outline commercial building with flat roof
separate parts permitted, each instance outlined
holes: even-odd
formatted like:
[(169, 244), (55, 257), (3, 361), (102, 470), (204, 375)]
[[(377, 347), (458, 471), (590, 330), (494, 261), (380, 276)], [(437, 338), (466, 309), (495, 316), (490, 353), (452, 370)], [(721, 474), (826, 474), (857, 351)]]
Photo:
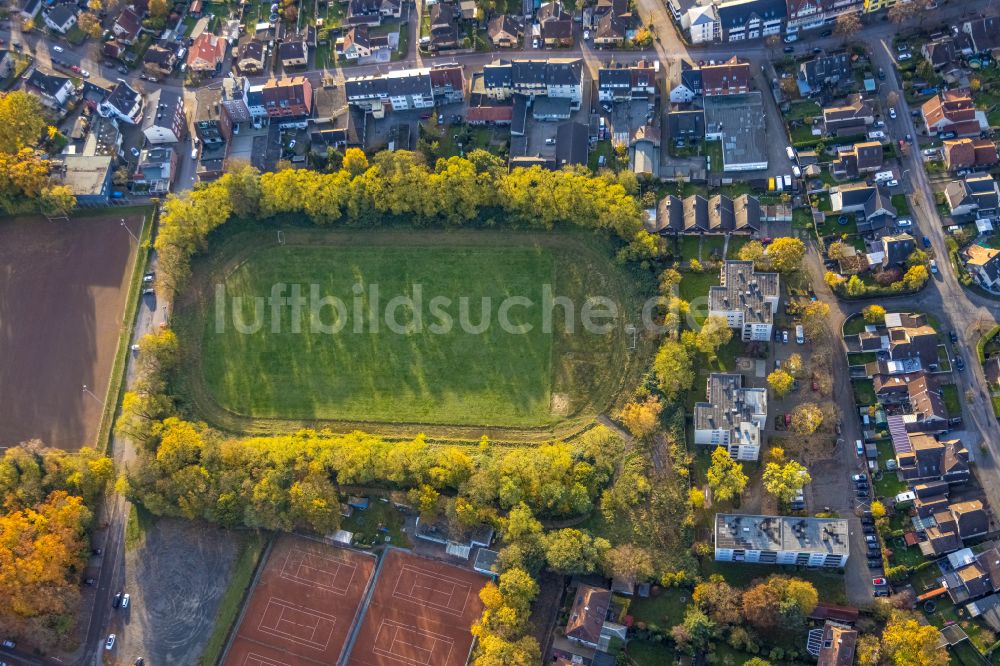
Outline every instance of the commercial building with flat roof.
[(764, 106), (760, 91), (755, 91), (743, 94), (704, 97), (705, 123), (705, 139), (709, 141), (718, 140), (722, 142), (723, 171), (745, 171), (766, 170), (768, 166), (768, 157)]
[(844, 519), (806, 518), (791, 516), (772, 516), (729, 514), (716, 514), (715, 525), (715, 560), (720, 561), (841, 568), (845, 566), (849, 555), (849, 534), (848, 521)]

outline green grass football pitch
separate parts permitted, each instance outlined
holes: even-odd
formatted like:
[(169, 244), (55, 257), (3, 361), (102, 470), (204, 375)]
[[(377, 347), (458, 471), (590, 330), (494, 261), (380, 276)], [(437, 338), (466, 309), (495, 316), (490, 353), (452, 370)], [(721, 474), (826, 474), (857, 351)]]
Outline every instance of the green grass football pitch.
[[(500, 247), (424, 247), (276, 245), (257, 250), (224, 279), (225, 303), (220, 326), (217, 294), (207, 308), (201, 340), (201, 365), (205, 387), (222, 408), (252, 418), (308, 419), (528, 427), (549, 424), (559, 420), (552, 407), (553, 381), (562, 373), (553, 371), (554, 346), (561, 350), (585, 347), (586, 340), (567, 340), (563, 331), (545, 332), (542, 326), (542, 291), (545, 284), (580, 303), (585, 296), (582, 279), (559, 279), (559, 264), (573, 260), (569, 253), (531, 245)], [(293, 325), (292, 307), (284, 306), (274, 318), (268, 298), (276, 284), (287, 284), (282, 293), (287, 297), (293, 284), (307, 300), (314, 288), (320, 296), (336, 295), (345, 305), (339, 316), (330, 305), (321, 310), (319, 319), (327, 328), (343, 323), (339, 332), (313, 330), (310, 305), (301, 306), (298, 332)], [(401, 333), (390, 330), (384, 315), (392, 297), (412, 295), (415, 284), (421, 285), (423, 329)], [(510, 308), (511, 323), (533, 326), (530, 333), (507, 332), (496, 323), (500, 303), (510, 295), (529, 298), (536, 306)], [(460, 323), (461, 298), (468, 298), (468, 323), (480, 324), (482, 298), (491, 298), (490, 324), (483, 333), (466, 332)], [(440, 306), (455, 321), (448, 333), (432, 332), (431, 325), (443, 323), (430, 303), (435, 296), (451, 299)], [(399, 307), (394, 321), (405, 326), (414, 324), (409, 308)], [(258, 315), (262, 324), (256, 332), (240, 332), (234, 322), (234, 309), (240, 311), (245, 330), (253, 330)], [(372, 289), (378, 287), (377, 328), (371, 323)], [(237, 306), (232, 297), (243, 297)]]

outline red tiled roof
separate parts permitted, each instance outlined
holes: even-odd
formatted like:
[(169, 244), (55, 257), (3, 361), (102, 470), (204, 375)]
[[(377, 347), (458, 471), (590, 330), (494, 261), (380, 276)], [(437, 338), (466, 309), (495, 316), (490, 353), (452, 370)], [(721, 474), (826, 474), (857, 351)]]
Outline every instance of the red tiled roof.
[(478, 107), (469, 107), (466, 113), (466, 117), (469, 122), (508, 122), (512, 121), (513, 115), (513, 106), (480, 106)]

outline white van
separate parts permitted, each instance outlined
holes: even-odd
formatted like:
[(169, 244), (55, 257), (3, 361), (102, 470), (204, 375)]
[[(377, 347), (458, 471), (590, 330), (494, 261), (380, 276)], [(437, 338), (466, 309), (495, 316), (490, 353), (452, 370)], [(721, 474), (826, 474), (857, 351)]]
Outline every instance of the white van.
[(786, 146), (786, 153), (788, 157), (789, 160), (794, 161), (795, 161), (796, 157), (796, 155), (795, 151), (792, 146)]
[(796, 342), (799, 344), (804, 344), (805, 340), (804, 335), (804, 330), (802, 325), (798, 324), (796, 327)]
[(882, 183), (887, 182), (894, 179), (893, 171), (889, 170), (887, 171), (877, 172), (874, 176), (874, 182), (878, 183)]

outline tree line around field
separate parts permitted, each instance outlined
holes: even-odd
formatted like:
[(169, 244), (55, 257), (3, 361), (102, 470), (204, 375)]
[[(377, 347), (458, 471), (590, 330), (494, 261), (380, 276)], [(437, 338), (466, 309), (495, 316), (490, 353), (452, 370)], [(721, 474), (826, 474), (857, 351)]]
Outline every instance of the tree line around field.
[(643, 229), (643, 213), (634, 195), (637, 189), (636, 179), (607, 172), (595, 176), (584, 168), (549, 171), (536, 167), (508, 172), (504, 162), (483, 150), (472, 151), (467, 158), (451, 157), (427, 166), (418, 154), (405, 151), (381, 152), (369, 160), (360, 149), (347, 149), (339, 170), (330, 173), (291, 169), (261, 174), (248, 165), (234, 170), (218, 180), (181, 195), (170, 195), (163, 206), (156, 245), (159, 258), (158, 288), (168, 295), (181, 290), (189, 276), (191, 256), (206, 249), (208, 234), (231, 219), (264, 219), (283, 214), (304, 214), (316, 225), (377, 226), (389, 221), (405, 221), (417, 226), (496, 225), (500, 220), (517, 227), (548, 230), (561, 225), (607, 230), (623, 240), (619, 260), (647, 259), (660, 253), (660, 240)]
[(91, 449), (84, 448), (75, 453), (43, 448), (39, 442), (33, 441), (6, 450), (0, 461), (0, 621), (5, 637), (30, 638), (38, 648), (69, 647), (81, 600), (80, 588), (88, 554), (88, 535), (92, 514), (89, 508), (114, 477), (113, 461)]
[(52, 165), (41, 146), (43, 139), (51, 151), (58, 147), (55, 139), (60, 136), (55, 127), (48, 126), (43, 107), (37, 97), (25, 91), (14, 91), (0, 95), (0, 211), (8, 215), (38, 212), (49, 215), (68, 215), (76, 205), (76, 200), (71, 190), (65, 186), (54, 183), (50, 176)]

